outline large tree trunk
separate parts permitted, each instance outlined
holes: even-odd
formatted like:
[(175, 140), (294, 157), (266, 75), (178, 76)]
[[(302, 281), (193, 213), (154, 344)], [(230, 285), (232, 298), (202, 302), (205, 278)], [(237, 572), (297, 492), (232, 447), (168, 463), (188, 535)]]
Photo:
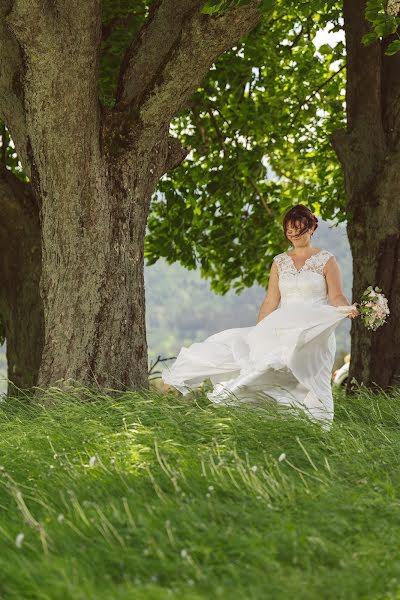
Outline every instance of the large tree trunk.
[(107, 111), (98, 101), (98, 75), (101, 46), (101, 1), (82, 2), (75, 0), (59, 0), (51, 4), (32, 0), (19, 0), (0, 8), (0, 47), (19, 53), (20, 60), (0, 73), (0, 113), (10, 130), (32, 184), (32, 190), (40, 208), (42, 252), (42, 272), (40, 288), (45, 320), (45, 339), (38, 379), (39, 389), (55, 384), (61, 387), (77, 384), (95, 385), (118, 390), (148, 388), (147, 346), (145, 328), (144, 239), (150, 199), (160, 177), (183, 160), (188, 151), (168, 135), (170, 121), (184, 106), (217, 57), (256, 25), (260, 17), (258, 0), (214, 18), (200, 13), (201, 0), (155, 0), (141, 32), (128, 49), (122, 63), (115, 107)]
[(373, 390), (385, 389), (400, 384), (400, 180), (398, 175), (400, 168), (400, 55), (385, 56), (384, 51), (390, 39), (366, 47), (361, 44), (361, 37), (370, 29), (364, 17), (366, 0), (344, 0), (344, 9), (347, 55), (347, 131), (339, 130), (332, 137), (332, 142), (344, 170), (348, 214), (348, 235), (355, 266), (353, 284), (353, 301), (359, 301), (361, 295), (368, 285), (379, 286), (388, 299), (391, 313), (386, 324), (375, 332), (366, 329), (358, 318), (352, 322), (351, 337), (351, 360), (347, 392), (352, 393), (356, 387), (353, 383), (353, 379)]
[[(146, 217), (151, 193), (148, 165), (138, 160), (125, 179), (123, 169), (109, 157), (97, 155), (93, 149), (89, 156), (82, 159), (85, 168), (78, 172), (73, 187), (69, 178), (69, 194), (59, 194), (57, 215), (48, 204), (43, 211), (43, 236), (44, 260), (41, 290), (46, 312), (46, 339), (38, 384), (43, 387), (69, 379), (119, 389), (147, 388), (148, 374), (145, 316), (144, 264), (143, 255)], [(72, 208), (71, 201), (74, 197), (79, 199)], [(63, 186), (60, 180), (56, 186), (61, 190)], [(86, 181), (83, 190), (80, 181)]]
[(8, 382), (8, 395), (18, 396), (24, 394), (36, 385), (43, 347), (44, 330), (43, 307), (39, 293), (39, 284), (41, 272), (41, 247), (38, 205), (31, 193), (30, 185), (20, 181), (9, 172), (4, 166), (0, 164), (0, 313), (3, 319), (7, 344)]

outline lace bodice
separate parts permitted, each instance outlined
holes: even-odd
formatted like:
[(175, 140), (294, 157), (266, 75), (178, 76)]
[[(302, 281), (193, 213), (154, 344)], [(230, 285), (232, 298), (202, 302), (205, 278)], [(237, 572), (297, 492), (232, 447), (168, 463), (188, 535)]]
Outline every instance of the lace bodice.
[(307, 259), (301, 268), (297, 270), (292, 258), (285, 252), (273, 257), (278, 269), (279, 279), (279, 287), (281, 295), (280, 306), (295, 303), (306, 303), (329, 304), (326, 281), (324, 273), (324, 267), (326, 263), (333, 254), (326, 250), (322, 250)]

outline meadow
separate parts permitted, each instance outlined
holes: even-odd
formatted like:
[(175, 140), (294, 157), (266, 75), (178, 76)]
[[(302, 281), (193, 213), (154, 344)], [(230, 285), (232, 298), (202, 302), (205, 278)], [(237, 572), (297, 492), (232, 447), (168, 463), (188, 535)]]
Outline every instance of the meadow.
[(53, 387), (36, 403), (28, 397), (5, 399), (0, 405), (0, 599), (80, 600), (250, 599), (357, 599), (386, 600), (400, 598), (400, 563), (398, 559), (400, 532), (400, 390), (373, 395), (360, 388), (354, 396), (346, 397), (342, 390), (335, 390), (335, 422), (329, 433), (302, 416), (282, 415), (273, 407), (214, 407), (200, 389), (185, 398), (172, 391), (165, 394), (155, 389), (111, 395), (84, 387), (67, 393)]

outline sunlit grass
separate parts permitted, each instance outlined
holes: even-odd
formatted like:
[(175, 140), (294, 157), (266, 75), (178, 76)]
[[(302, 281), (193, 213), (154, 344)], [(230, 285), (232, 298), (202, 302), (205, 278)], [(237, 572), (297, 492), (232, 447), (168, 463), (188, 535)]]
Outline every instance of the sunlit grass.
[(186, 398), (172, 392), (129, 392), (113, 397), (83, 388), (72, 393), (51, 390), (52, 404), (32, 402), (27, 398), (10, 398), (0, 404), (0, 598), (81, 599), (131, 599), (276, 598), (389, 599), (400, 598), (400, 567), (397, 554), (400, 535), (400, 391), (373, 397), (363, 390), (350, 399), (337, 390), (335, 422), (329, 433), (306, 419), (280, 415), (273, 407), (216, 407), (199, 391)]

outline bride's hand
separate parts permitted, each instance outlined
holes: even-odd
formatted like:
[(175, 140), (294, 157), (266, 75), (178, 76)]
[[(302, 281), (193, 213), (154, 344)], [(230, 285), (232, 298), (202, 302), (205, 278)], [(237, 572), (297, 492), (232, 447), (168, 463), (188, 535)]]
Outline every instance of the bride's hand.
[(353, 308), (351, 312), (349, 313), (348, 317), (353, 319), (359, 316), (360, 314), (357, 308), (356, 307), (357, 303), (352, 304)]

